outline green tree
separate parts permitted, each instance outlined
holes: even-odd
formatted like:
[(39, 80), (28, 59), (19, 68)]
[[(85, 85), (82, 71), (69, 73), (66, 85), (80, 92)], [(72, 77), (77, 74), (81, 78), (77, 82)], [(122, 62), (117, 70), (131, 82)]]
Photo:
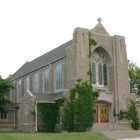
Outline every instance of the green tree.
[(135, 63), (132, 61), (128, 60), (128, 69), (129, 75), (130, 89), (131, 93), (135, 93), (137, 95), (135, 96), (140, 96), (140, 67), (137, 66), (136, 63)]
[(10, 94), (10, 90), (14, 88), (13, 84), (12, 83), (9, 79), (3, 79), (0, 75), (0, 112), (5, 112), (6, 111), (4, 106), (7, 104), (12, 103), (12, 102), (7, 99), (8, 95)]
[(138, 130), (139, 124), (138, 112), (136, 108), (135, 104), (131, 99), (131, 104), (130, 102), (129, 108), (127, 112), (127, 116), (128, 120), (130, 120), (132, 128), (135, 130)]
[(93, 91), (92, 87), (93, 86), (86, 81), (82, 81), (81, 79), (78, 79), (76, 84), (75, 87), (70, 90), (70, 100), (64, 108), (64, 114), (62, 118), (63, 118), (63, 128), (68, 130), (70, 132), (76, 131), (77, 132), (83, 132), (87, 130), (87, 128), (92, 126), (93, 122), (93, 105), (94, 101), (98, 98), (99, 94), (98, 92)]
[(118, 119), (121, 120), (124, 118), (126, 118), (130, 121), (131, 125), (131, 126), (134, 130), (138, 130), (139, 124), (138, 112), (136, 108), (135, 103), (131, 100), (129, 107), (127, 111), (120, 110), (120, 112), (121, 113), (117, 114)]

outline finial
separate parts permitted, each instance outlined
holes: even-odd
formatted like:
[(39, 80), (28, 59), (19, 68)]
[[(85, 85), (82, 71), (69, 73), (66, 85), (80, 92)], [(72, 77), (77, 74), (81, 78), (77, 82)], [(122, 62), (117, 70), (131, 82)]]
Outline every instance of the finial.
[(97, 20), (99, 23), (103, 20), (99, 17)]

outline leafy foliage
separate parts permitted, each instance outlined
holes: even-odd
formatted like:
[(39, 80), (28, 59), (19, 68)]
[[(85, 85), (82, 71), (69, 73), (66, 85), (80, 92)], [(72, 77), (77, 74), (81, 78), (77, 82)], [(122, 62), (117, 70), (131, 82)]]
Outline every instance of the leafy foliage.
[(56, 103), (40, 103), (36, 104), (39, 106), (37, 106), (38, 110), (38, 116), (42, 117), (41, 118), (41, 122), (42, 128), (40, 128), (40, 131), (47, 132), (54, 132), (55, 124), (59, 122), (60, 112), (59, 114), (59, 109), (62, 104), (64, 101), (63, 97), (62, 99), (57, 100)]
[(98, 98), (99, 95), (98, 92), (94, 92), (92, 88), (92, 85), (87, 82), (88, 81), (83, 81), (78, 79), (76, 84), (75, 87), (70, 90), (70, 102), (67, 101), (67, 103), (65, 107), (64, 108), (64, 113), (62, 118), (63, 125), (63, 129), (67, 129), (70, 132), (76, 131), (77, 132), (85, 132), (88, 127), (92, 126), (93, 122), (93, 105), (94, 101)]
[(63, 129), (67, 129), (67, 131), (72, 132), (74, 131), (79, 132), (85, 132), (88, 127), (92, 126), (93, 122), (93, 105), (94, 101), (98, 98), (99, 94), (98, 92), (94, 92), (92, 88), (91, 82), (92, 78), (91, 63), (91, 59), (92, 53), (91, 48), (92, 50), (92, 45), (96, 45), (97, 44), (95, 40), (91, 38), (91, 34), (89, 31), (89, 52), (88, 56), (89, 60), (89, 69), (87, 73), (89, 75), (90, 79), (90, 83), (89, 83), (86, 81), (82, 81), (81, 79), (77, 79), (77, 83), (74, 88), (73, 87), (70, 91), (70, 99), (69, 103), (67, 100), (67, 103), (64, 108), (64, 112), (62, 121), (63, 123)]
[(139, 67), (132, 61), (128, 60), (128, 69), (129, 75), (130, 89), (131, 93), (134, 93), (138, 96), (140, 96), (140, 67)]
[(0, 75), (0, 112), (5, 112), (6, 111), (4, 106), (7, 104), (12, 103), (12, 102), (7, 99), (8, 95), (10, 94), (10, 90), (14, 88), (13, 84), (12, 83), (9, 79), (3, 79)]
[(132, 128), (135, 130), (138, 130), (139, 124), (138, 112), (137, 112), (135, 104), (131, 99), (131, 103), (127, 112), (128, 117), (127, 115), (128, 120), (130, 120)]
[(59, 133), (60, 131), (60, 124), (57, 122), (55, 125), (54, 131), (55, 133)]
[(135, 104), (131, 99), (131, 102), (129, 106), (129, 109), (126, 111), (120, 110), (120, 112), (121, 113), (117, 114), (118, 119), (121, 120), (124, 118), (126, 118), (130, 121), (131, 125), (131, 126), (134, 130), (138, 130), (139, 124), (138, 112), (137, 112)]
[(91, 65), (91, 59), (92, 53), (91, 48), (92, 50), (92, 45), (96, 45), (98, 43), (93, 39), (91, 37), (92, 34), (89, 32), (89, 56), (88, 54), (89, 60), (89, 71), (86, 73), (89, 75), (90, 79), (90, 85), (91, 83), (92, 78)]

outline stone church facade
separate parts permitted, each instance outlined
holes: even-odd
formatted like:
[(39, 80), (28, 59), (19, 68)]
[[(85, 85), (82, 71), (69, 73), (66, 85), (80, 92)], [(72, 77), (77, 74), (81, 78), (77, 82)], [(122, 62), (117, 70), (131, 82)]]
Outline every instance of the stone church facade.
[[(73, 38), (69, 41), (49, 52), (35, 59), (30, 62), (27, 62), (13, 74), (10, 78), (14, 85), (15, 85), (15, 89), (11, 91), (10, 98), (14, 103), (13, 105), (8, 105), (7, 107), (9, 112), (5, 118), (0, 120), (0, 128), (14, 128), (20, 131), (37, 131), (38, 124), (37, 111), (37, 103), (41, 102), (48, 103), (55, 103), (55, 99), (56, 100), (63, 97), (69, 97), (69, 90), (74, 87), (77, 78), (89, 80), (87, 73), (89, 67), (88, 64), (88, 55), (89, 51), (88, 46), (89, 37), (88, 35), (91, 31), (91, 36), (97, 43), (97, 45), (92, 47), (91, 68), (92, 66), (92, 85), (94, 90), (99, 90), (100, 94), (98, 100), (94, 103), (93, 107), (94, 113), (94, 122), (96, 123), (113, 122), (117, 123), (118, 121), (113, 115), (114, 107), (117, 114), (121, 109), (125, 110), (127, 109), (129, 100), (132, 98), (132, 94), (130, 94), (130, 88), (128, 76), (127, 56), (125, 40), (124, 36), (117, 35), (111, 36), (109, 34), (106, 30), (101, 23), (101, 19), (98, 19), (98, 24), (94, 28), (90, 30), (83, 28), (75, 28), (73, 34)], [(31, 113), (32, 111), (36, 112), (35, 116)], [(124, 119), (122, 123), (126, 122)]]

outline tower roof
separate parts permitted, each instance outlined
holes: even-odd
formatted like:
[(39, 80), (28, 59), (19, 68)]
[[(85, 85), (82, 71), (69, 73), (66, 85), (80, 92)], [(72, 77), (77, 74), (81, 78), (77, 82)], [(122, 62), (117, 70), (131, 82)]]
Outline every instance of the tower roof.
[(106, 36), (110, 36), (106, 29), (104, 27), (101, 23), (102, 19), (101, 21), (101, 18), (99, 18), (97, 19), (98, 23), (95, 27), (90, 30), (92, 32), (90, 33), (97, 34)]

